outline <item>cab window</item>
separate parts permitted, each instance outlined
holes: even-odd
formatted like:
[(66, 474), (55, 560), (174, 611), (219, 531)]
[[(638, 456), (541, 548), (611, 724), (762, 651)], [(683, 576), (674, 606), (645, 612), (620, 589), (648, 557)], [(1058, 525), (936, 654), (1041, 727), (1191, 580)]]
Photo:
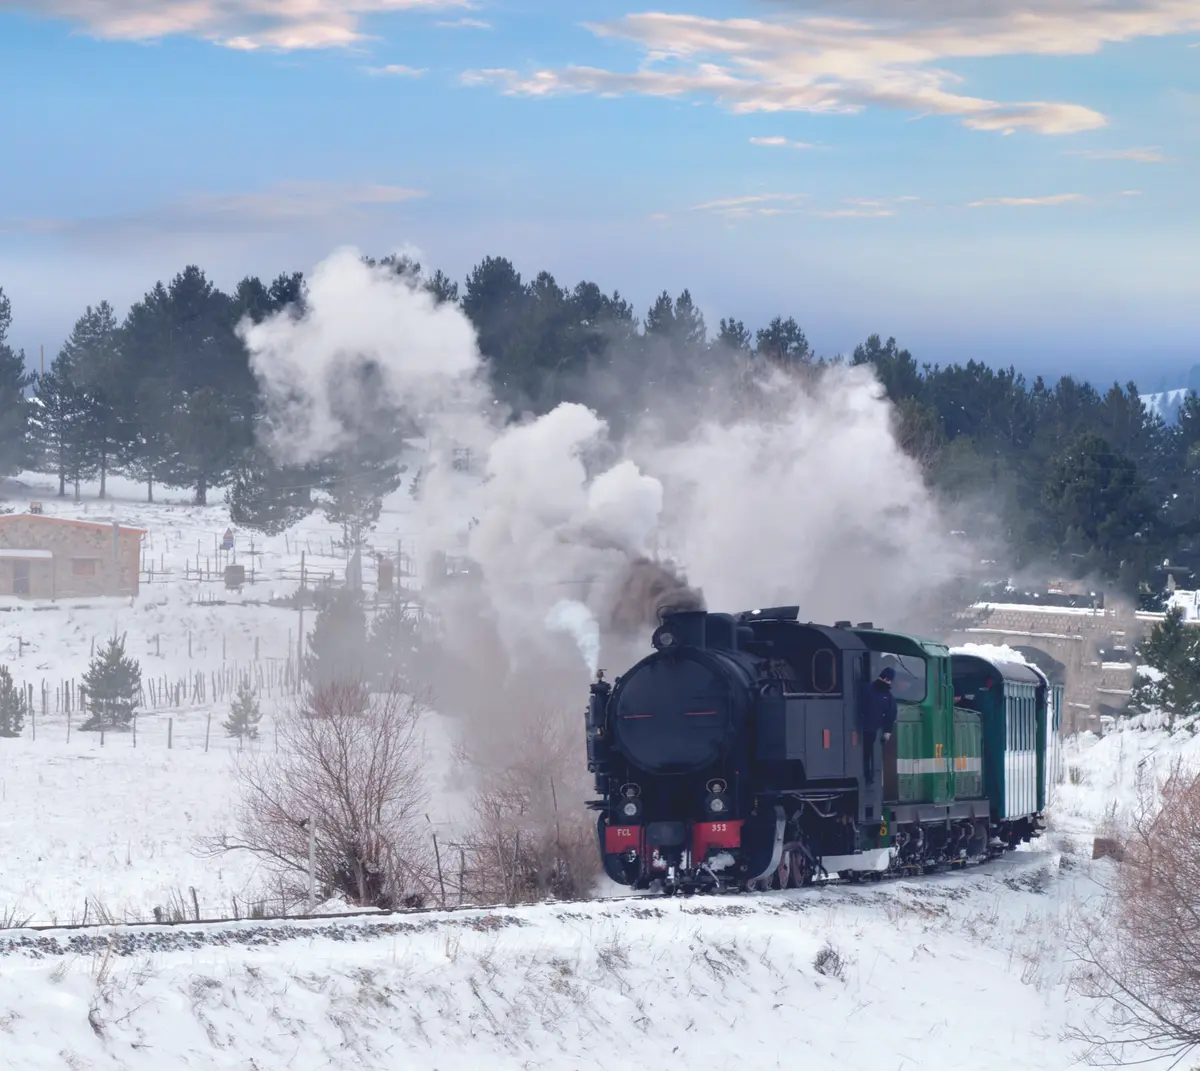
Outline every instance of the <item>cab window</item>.
[(920, 703), (926, 698), (928, 665), (924, 659), (911, 655), (900, 655), (883, 652), (872, 652), (870, 657), (871, 667), (871, 679), (875, 680), (884, 668), (891, 667), (895, 673), (892, 690), (897, 701), (907, 703)]

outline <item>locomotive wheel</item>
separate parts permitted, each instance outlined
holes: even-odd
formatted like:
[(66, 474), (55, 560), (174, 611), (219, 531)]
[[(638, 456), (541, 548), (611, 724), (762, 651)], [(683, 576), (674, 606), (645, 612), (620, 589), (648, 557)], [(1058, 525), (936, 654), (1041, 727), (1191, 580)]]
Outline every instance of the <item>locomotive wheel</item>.
[(791, 888), (802, 888), (812, 883), (812, 875), (808, 871), (807, 860), (802, 851), (798, 849), (791, 851)]
[(790, 852), (786, 851), (781, 854), (779, 865), (772, 876), (771, 887), (774, 889), (785, 890), (792, 887), (792, 860)]

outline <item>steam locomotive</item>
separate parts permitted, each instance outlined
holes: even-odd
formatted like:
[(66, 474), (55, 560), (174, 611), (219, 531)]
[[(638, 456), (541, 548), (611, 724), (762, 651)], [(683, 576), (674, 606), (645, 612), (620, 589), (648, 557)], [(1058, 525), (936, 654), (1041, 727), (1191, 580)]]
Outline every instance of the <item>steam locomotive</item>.
[[(610, 684), (601, 671), (592, 687), (586, 716), (587, 766), (595, 778), (598, 848), (608, 877), (623, 885), (668, 893), (800, 886), (834, 874), (855, 880), (896, 872), (917, 873), (989, 859), (1039, 835), (1057, 772), (1062, 692), (1035, 666), (952, 652), (942, 644), (842, 620), (831, 626), (799, 621), (799, 607), (787, 606), (730, 614), (691, 610), (663, 613), (651, 640), (655, 650)], [(866, 778), (860, 715), (865, 691), (888, 665), (899, 715), (889, 741), (875, 740), (875, 779)]]

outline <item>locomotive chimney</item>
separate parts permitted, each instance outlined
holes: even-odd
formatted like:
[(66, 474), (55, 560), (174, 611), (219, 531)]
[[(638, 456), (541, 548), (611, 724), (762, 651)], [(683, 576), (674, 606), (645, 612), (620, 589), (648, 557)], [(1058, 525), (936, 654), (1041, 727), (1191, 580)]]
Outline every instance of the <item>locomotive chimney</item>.
[(737, 649), (737, 626), (734, 618), (731, 614), (715, 613), (708, 613), (705, 623), (705, 644), (708, 649), (733, 651)]
[(662, 624), (655, 632), (652, 641), (654, 646), (659, 650), (680, 647), (704, 648), (707, 613), (702, 610), (688, 610), (663, 613)]

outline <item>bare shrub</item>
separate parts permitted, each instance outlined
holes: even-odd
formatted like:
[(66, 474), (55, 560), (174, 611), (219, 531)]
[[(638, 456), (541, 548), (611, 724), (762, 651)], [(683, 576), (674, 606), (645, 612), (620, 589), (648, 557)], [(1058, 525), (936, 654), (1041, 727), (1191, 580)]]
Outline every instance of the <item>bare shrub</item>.
[(307, 886), (310, 822), (315, 831), (314, 864), (316, 883), (322, 895), (340, 894), (353, 904), (386, 908), (424, 903), (432, 870), (432, 846), (424, 830), (424, 812), (429, 796), (423, 772), (424, 750), (418, 731), (422, 705), (415, 697), (396, 691), (374, 694), (362, 683), (332, 683), (312, 690), (292, 709), (278, 718), (278, 750), (259, 747), (238, 752), (234, 760), (240, 798), (237, 810), (238, 833), (206, 844), (210, 851), (246, 850), (258, 856), (286, 894), (301, 899)]
[(478, 783), (472, 805), (472, 821), (462, 844), (472, 858), (469, 874), (471, 898), (487, 902), (529, 902), (547, 898), (574, 899), (588, 895), (600, 872), (593, 824), (581, 805), (584, 794), (578, 720), (557, 711), (541, 709), (535, 711), (502, 741), (473, 737), (458, 744), (455, 757), (474, 769)]
[(847, 962), (844, 956), (831, 942), (827, 941), (818, 951), (813, 962), (814, 969), (823, 976), (835, 978), (844, 982), (847, 968)]
[(1077, 960), (1071, 983), (1083, 995), (1099, 1001), (1104, 1031), (1072, 1031), (1072, 1037), (1090, 1045), (1089, 1062), (1122, 1065), (1128, 1050), (1147, 1050), (1181, 1059), (1200, 1042), (1200, 892), (1200, 780), (1177, 760), (1159, 791), (1144, 783), (1126, 832), (1117, 844), (1115, 873), (1097, 918), (1080, 918), (1067, 942)]

